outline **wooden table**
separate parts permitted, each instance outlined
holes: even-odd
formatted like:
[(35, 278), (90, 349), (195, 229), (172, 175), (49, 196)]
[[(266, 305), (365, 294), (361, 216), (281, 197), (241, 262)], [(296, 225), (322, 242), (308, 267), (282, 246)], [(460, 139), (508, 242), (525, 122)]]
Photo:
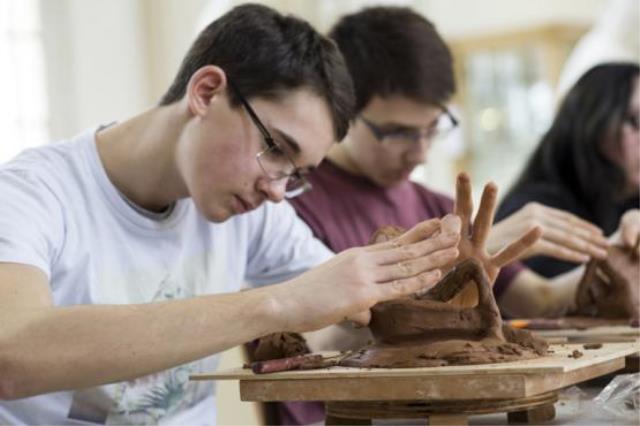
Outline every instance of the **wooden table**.
[[(554, 416), (553, 406), (557, 391), (568, 386), (611, 373), (624, 367), (626, 355), (640, 352), (640, 345), (637, 341), (616, 343), (604, 343), (600, 349), (587, 350), (580, 344), (553, 344), (550, 349), (554, 352), (548, 356), (537, 359), (495, 364), (402, 369), (365, 369), (338, 367), (316, 370), (294, 371), (257, 375), (250, 370), (239, 368), (231, 370), (190, 376), (192, 380), (239, 380), (241, 401), (325, 401), (327, 406), (327, 424), (369, 424), (371, 418), (427, 418), (430, 424), (466, 424), (468, 415), (496, 412), (509, 412), (512, 419), (533, 422), (548, 420)], [(583, 355), (577, 358), (570, 357), (577, 350)]]

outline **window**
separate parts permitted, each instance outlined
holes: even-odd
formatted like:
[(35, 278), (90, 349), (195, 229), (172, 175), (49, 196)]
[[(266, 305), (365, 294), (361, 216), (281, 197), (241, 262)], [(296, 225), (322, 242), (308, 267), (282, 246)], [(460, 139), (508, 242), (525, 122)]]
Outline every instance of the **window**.
[(0, 163), (5, 162), (27, 147), (35, 146), (46, 142), (48, 138), (48, 125), (47, 96), (45, 82), (45, 72), (39, 4), (39, 0), (0, 0)]

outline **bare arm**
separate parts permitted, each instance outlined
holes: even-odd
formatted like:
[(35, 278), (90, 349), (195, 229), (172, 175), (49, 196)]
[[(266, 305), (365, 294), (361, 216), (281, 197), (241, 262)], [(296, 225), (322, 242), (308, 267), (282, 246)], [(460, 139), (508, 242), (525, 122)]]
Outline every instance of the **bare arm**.
[(528, 318), (545, 317), (556, 317), (564, 315), (575, 307), (575, 297), (579, 282), (584, 272), (584, 266), (581, 266), (551, 279), (546, 278), (530, 270), (526, 269), (517, 274), (498, 301), (501, 311), (512, 317)]
[(378, 302), (404, 296), (432, 286), (441, 277), (439, 269), (457, 256), (458, 229), (453, 233), (438, 233), (440, 220), (431, 220), (418, 225), (395, 240), (362, 248), (347, 250), (325, 263), (287, 282), (239, 293), (204, 296), (183, 300), (133, 305), (90, 305), (63, 307), (53, 306), (46, 276), (36, 267), (0, 262), (0, 399), (13, 399), (54, 391), (86, 387), (130, 379), (199, 359), (266, 334), (282, 331), (305, 331), (318, 329), (339, 322), (348, 316), (367, 310)]
[(204, 357), (241, 343), (251, 338), (280, 328), (277, 308), (268, 291), (261, 289), (240, 293), (200, 297), (185, 300), (135, 305), (90, 305), (66, 307), (53, 307), (45, 275), (36, 268), (24, 265), (0, 263), (0, 398), (17, 398), (57, 390), (79, 388), (134, 378)]

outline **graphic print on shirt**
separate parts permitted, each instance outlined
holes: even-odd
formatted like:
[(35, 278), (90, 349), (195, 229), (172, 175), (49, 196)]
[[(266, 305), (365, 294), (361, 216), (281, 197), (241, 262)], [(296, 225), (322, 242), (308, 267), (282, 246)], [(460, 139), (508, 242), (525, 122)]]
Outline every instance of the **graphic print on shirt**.
[[(208, 358), (179, 366), (178, 367), (128, 381), (75, 392), (68, 416), (69, 419), (94, 422), (100, 424), (156, 424), (162, 420), (192, 407), (215, 392), (213, 384), (205, 382), (190, 382), (188, 377), (192, 374), (215, 370), (218, 357), (213, 356)], [(190, 298), (196, 294), (194, 286), (188, 288), (181, 286), (180, 282), (202, 283), (207, 279), (202, 271), (206, 268), (200, 267), (186, 268), (179, 273), (166, 272), (157, 287), (151, 302)], [(220, 271), (226, 270), (212, 263), (224, 263), (224, 256), (212, 256), (208, 259), (200, 260), (208, 263), (213, 270)], [(218, 277), (216, 282), (224, 282), (223, 277)], [(176, 274), (181, 279), (175, 279)], [(193, 272), (197, 276), (190, 276)]]

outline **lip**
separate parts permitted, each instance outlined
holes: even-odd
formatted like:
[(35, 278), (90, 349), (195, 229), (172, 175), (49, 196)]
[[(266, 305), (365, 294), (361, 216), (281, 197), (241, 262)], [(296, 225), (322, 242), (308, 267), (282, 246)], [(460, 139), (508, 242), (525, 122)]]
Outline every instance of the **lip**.
[(234, 197), (237, 201), (235, 210), (239, 213), (244, 213), (252, 210), (255, 209), (255, 206), (242, 198), (241, 197), (236, 195)]

